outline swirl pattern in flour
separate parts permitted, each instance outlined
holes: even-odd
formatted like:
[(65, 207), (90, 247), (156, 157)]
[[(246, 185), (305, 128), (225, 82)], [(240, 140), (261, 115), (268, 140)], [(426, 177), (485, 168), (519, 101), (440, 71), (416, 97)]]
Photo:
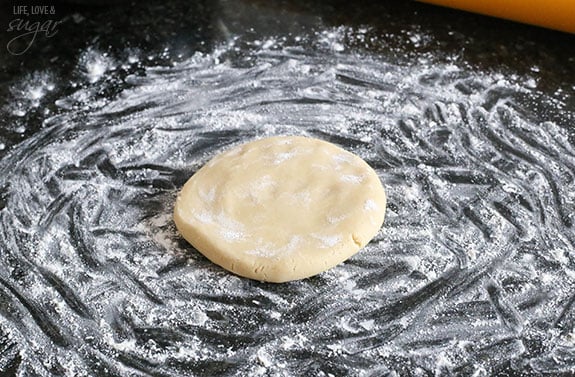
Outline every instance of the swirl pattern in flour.
[[(109, 100), (98, 99), (99, 79), (58, 102), (60, 113), (46, 120), (44, 128), (9, 152), (0, 162), (0, 368), (26, 375), (171, 376), (206, 375), (327, 375), (486, 375), (501, 372), (569, 374), (575, 371), (575, 234), (573, 230), (575, 199), (575, 148), (564, 125), (573, 120), (575, 109), (561, 108), (562, 121), (538, 121), (534, 112), (540, 102), (560, 109), (563, 103), (521, 83), (529, 78), (479, 71), (461, 62), (441, 63), (429, 56), (388, 59), (343, 48), (342, 29), (327, 31), (341, 38), (336, 49), (322, 42), (322, 33), (308, 37), (307, 42), (259, 43), (240, 55), (232, 44), (168, 67), (149, 68), (124, 80), (125, 89)], [(383, 231), (357, 256), (318, 277), (281, 285), (265, 284), (235, 277), (208, 262), (177, 235), (171, 217), (176, 192), (198, 167), (222, 149), (257, 137), (298, 133), (334, 142), (364, 158), (379, 173), (388, 193), (388, 213)], [(355, 30), (345, 30), (346, 38), (353, 38)]]

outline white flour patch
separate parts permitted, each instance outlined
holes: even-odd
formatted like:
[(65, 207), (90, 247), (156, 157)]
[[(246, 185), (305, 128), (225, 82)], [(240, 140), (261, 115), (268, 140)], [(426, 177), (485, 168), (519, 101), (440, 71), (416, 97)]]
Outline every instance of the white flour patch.
[(278, 165), (293, 158), (293, 157), (297, 155), (297, 151), (291, 151), (289, 152), (285, 152), (274, 155), (273, 162), (274, 165)]
[(342, 242), (342, 236), (337, 234), (333, 235), (315, 234), (310, 235), (315, 239), (321, 242), (320, 247), (323, 248), (332, 248), (338, 244)]
[(357, 185), (362, 183), (366, 177), (358, 175), (345, 174), (340, 176), (340, 179), (342, 182), (349, 183)]
[[(63, 98), (53, 98), (58, 87), (53, 74), (45, 71), (20, 80), (9, 89), (11, 104), (1, 111), (16, 120), (7, 126), (16, 135), (28, 132), (27, 114), (38, 109), (43, 129), (14, 145), (3, 139), (0, 166), (0, 276), (3, 305), (11, 311), (0, 315), (0, 344), (7, 344), (0, 363), (17, 353), (21, 359), (17, 374), (47, 377), (61, 373), (56, 366), (93, 375), (107, 369), (111, 375), (188, 375), (192, 370), (235, 375), (298, 375), (461, 374), (494, 375), (501, 365), (520, 376), (527, 365), (534, 374), (569, 375), (573, 370), (572, 296), (575, 279), (573, 264), (573, 165), (575, 154), (569, 128), (575, 113), (569, 101), (541, 90), (540, 72), (485, 71), (459, 55), (440, 57), (428, 52), (406, 54), (405, 43), (435, 51), (433, 37), (416, 28), (400, 35), (384, 35), (368, 28), (339, 28), (324, 29), (315, 34), (264, 38), (259, 45), (237, 37), (207, 53), (198, 53), (172, 66), (141, 67), (141, 73), (124, 78), (119, 67), (136, 63), (130, 50), (125, 62), (90, 47), (80, 55), (74, 74), (83, 86)], [(246, 281), (213, 266), (180, 239), (170, 218), (183, 177), (225, 148), (253, 138), (283, 134), (314, 136), (337, 142), (374, 165), (388, 193), (389, 209), (385, 227), (375, 241), (347, 262), (317, 277), (282, 285)], [(240, 222), (215, 211), (189, 214), (197, 221), (220, 228), (222, 238), (232, 243), (251, 238)], [(285, 249), (265, 244), (253, 252), (264, 257), (296, 251), (306, 237), (329, 249), (345, 239), (327, 231), (292, 238)], [(349, 162), (344, 154), (314, 168), (321, 172)], [(326, 218), (326, 228), (346, 219), (335, 212)], [(219, 194), (206, 187), (200, 199), (210, 203)], [(248, 190), (271, 189), (274, 183), (263, 181)], [(367, 200), (358, 209), (379, 211)], [(355, 185), (360, 179), (353, 175), (341, 179)], [(376, 47), (377, 54), (362, 50), (365, 44)], [(280, 163), (291, 163), (289, 151)], [(241, 155), (239, 147), (227, 153)]]
[(246, 237), (244, 229), (244, 225), (240, 222), (236, 220), (231, 218), (223, 213), (219, 213), (216, 217), (216, 225), (220, 228), (219, 232), (223, 239), (229, 242), (237, 242), (242, 240)]
[(349, 215), (343, 214), (339, 215), (328, 215), (326, 218), (328, 224), (335, 224), (339, 223), (349, 217)]
[(194, 219), (202, 223), (213, 223), (214, 221), (213, 213), (203, 210), (199, 212), (195, 212), (193, 215)]
[(262, 257), (271, 258), (278, 256), (283, 256), (292, 253), (298, 249), (303, 241), (303, 237), (295, 235), (290, 238), (287, 244), (283, 246), (279, 246), (275, 244), (268, 242), (264, 242), (261, 240), (257, 243), (257, 247), (251, 250), (244, 252), (249, 255), (254, 255)]
[(301, 191), (293, 193), (292, 198), (292, 202), (296, 205), (302, 206), (306, 207), (310, 205), (312, 200), (311, 193), (308, 191)]
[(354, 160), (353, 156), (346, 154), (336, 154), (332, 156), (332, 158), (336, 164), (340, 165), (343, 164), (354, 164), (355, 161)]
[(214, 201), (216, 197), (216, 189), (212, 186), (207, 192), (201, 189), (199, 191), (199, 195), (201, 199), (202, 200), (207, 204), (212, 204)]
[(374, 200), (369, 199), (364, 202), (363, 209), (366, 211), (376, 211), (380, 210), (379, 206), (377, 204)]

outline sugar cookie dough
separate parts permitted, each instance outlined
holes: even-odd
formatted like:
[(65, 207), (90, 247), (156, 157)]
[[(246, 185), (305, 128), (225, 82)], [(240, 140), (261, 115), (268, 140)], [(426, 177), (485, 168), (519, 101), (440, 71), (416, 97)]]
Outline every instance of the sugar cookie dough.
[(279, 136), (254, 141), (233, 148), (215, 157), (193, 175), (184, 186), (177, 199), (174, 212), (175, 223), (182, 236), (211, 261), (240, 276), (268, 282), (284, 282), (308, 277), (324, 271), (344, 261), (357, 252), (375, 236), (383, 223), (386, 205), (386, 195), (378, 176), (363, 159), (328, 142), (310, 138), (294, 136)]

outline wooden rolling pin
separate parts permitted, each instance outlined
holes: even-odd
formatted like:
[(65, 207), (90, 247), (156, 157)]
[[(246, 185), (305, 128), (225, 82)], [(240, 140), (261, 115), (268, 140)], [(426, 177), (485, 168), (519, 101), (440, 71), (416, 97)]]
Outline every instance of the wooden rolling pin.
[(418, 0), (425, 2), (464, 10), (521, 22), (563, 31), (571, 33), (575, 33), (575, 0)]

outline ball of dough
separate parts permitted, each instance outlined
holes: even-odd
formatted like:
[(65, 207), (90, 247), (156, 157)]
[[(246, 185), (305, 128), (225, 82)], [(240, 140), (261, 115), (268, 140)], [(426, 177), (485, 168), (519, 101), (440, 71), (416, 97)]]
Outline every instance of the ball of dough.
[(184, 186), (177, 199), (174, 212), (175, 223), (182, 236), (211, 261), (240, 276), (268, 282), (283, 282), (305, 278), (322, 272), (344, 261), (357, 252), (376, 235), (383, 223), (386, 205), (385, 191), (375, 171), (359, 157), (325, 141), (297, 136), (280, 136), (257, 140), (231, 149), (215, 157), (193, 175)]

